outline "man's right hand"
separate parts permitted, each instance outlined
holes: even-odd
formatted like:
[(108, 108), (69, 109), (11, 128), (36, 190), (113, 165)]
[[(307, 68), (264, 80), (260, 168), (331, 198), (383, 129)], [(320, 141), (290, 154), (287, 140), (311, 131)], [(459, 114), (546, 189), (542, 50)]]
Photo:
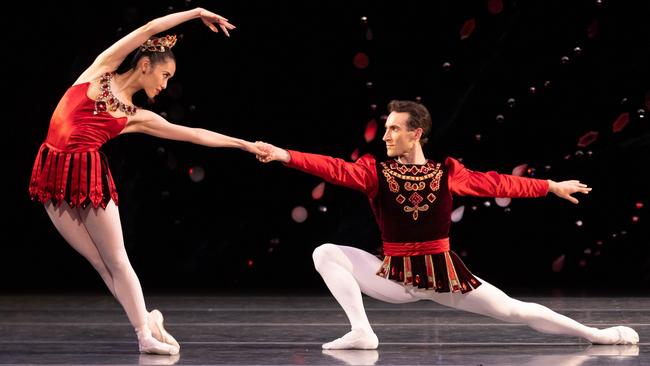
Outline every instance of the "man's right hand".
[(260, 141), (256, 141), (255, 146), (264, 153), (256, 155), (256, 158), (260, 161), (266, 163), (273, 161), (279, 161), (284, 163), (288, 163), (291, 159), (291, 157), (288, 151), (277, 147), (268, 143)]

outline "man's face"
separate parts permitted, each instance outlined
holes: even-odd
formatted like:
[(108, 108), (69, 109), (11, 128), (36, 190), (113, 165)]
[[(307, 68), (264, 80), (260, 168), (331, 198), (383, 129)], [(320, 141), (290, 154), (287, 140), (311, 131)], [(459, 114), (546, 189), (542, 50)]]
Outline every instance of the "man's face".
[(387, 154), (390, 157), (398, 157), (403, 155), (408, 152), (411, 152), (419, 141), (422, 129), (418, 128), (414, 130), (409, 130), (407, 122), (410, 115), (406, 112), (391, 112), (386, 121), (385, 125), (386, 131), (382, 140), (386, 142)]

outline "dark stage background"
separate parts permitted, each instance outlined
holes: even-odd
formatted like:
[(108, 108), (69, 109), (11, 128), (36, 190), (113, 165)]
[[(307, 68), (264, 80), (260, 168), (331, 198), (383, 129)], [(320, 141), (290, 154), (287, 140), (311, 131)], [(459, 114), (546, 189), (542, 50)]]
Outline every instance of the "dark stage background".
[[(576, 206), (553, 195), (543, 199), (514, 200), (505, 208), (492, 199), (458, 197), (453, 207), (464, 207), (463, 217), (452, 226), (452, 246), (475, 274), (506, 290), (536, 293), (555, 290), (611, 293), (615, 289), (649, 294), (650, 262), (647, 171), (650, 158), (650, 56), (649, 6), (647, 1), (336, 1), (236, 1), (224, 2), (168, 1), (127, 1), (43, 4), (15, 3), (20, 10), (3, 11), (3, 56), (5, 149), (3, 247), (0, 259), (0, 292), (67, 291), (105, 291), (98, 275), (57, 233), (40, 204), (29, 201), (27, 187), (35, 154), (46, 133), (50, 116), (60, 96), (97, 54), (131, 29), (167, 12), (202, 6), (227, 17), (238, 27), (229, 39), (213, 34), (196, 19), (169, 31), (182, 37), (174, 49), (179, 67), (166, 92), (152, 105), (141, 95), (138, 104), (164, 114), (173, 122), (208, 129), (251, 140), (264, 140), (284, 147), (351, 159), (354, 151), (385, 157), (381, 139), (387, 102), (392, 99), (419, 99), (432, 111), (435, 132), (424, 151), (431, 157), (450, 155), (461, 159), (470, 169), (508, 173), (521, 166), (523, 175), (557, 180), (580, 179), (595, 189)], [(326, 290), (311, 264), (311, 250), (325, 242), (352, 245), (376, 253), (380, 244), (379, 233), (364, 195), (327, 184), (320, 200), (311, 197), (321, 180), (276, 164), (263, 165), (239, 150), (213, 149), (139, 135), (123, 135), (104, 145), (120, 195), (120, 210), (127, 250), (146, 292)], [(301, 205), (309, 215), (303, 223), (293, 221), (292, 210)], [(379, 127), (375, 139), (367, 128), (374, 120)]]

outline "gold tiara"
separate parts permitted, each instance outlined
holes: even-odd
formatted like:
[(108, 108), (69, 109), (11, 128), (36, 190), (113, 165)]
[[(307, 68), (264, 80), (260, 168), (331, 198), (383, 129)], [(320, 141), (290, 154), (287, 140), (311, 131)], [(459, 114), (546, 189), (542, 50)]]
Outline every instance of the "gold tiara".
[(171, 49), (176, 43), (177, 39), (176, 35), (165, 35), (167, 36), (157, 38), (153, 38), (148, 40), (139, 47), (142, 52), (146, 51), (157, 52), (164, 52), (169, 49)]

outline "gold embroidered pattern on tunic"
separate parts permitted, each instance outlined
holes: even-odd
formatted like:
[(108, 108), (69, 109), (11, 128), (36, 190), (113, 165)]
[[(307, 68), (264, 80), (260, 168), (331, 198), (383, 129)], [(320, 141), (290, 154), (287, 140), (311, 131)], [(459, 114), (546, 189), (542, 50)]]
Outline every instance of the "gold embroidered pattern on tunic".
[[(424, 191), (427, 187), (433, 192), (424, 192), (429, 203), (433, 203), (437, 197), (432, 193), (440, 189), (440, 182), (443, 172), (440, 168), (441, 164), (428, 162), (423, 165), (415, 165), (409, 166), (395, 162), (389, 164), (382, 162), (382, 173), (388, 182), (389, 190), (393, 193), (399, 193), (401, 187), (399, 181), (403, 181), (403, 187), (406, 192), (413, 192), (407, 197), (401, 194), (396, 195), (395, 199), (398, 204), (402, 206), (404, 212), (410, 214), (414, 221), (418, 219), (420, 212), (428, 211), (430, 207), (429, 204), (420, 205), (426, 198), (417, 192)], [(427, 185), (426, 180), (430, 180)], [(412, 175), (405, 175), (408, 173)]]
[(420, 182), (416, 184), (415, 183), (407, 182), (404, 184), (404, 188), (408, 191), (418, 191), (423, 190), (426, 186), (424, 182)]
[(399, 191), (399, 185), (395, 180), (395, 178), (388, 173), (386, 169), (385, 168), (382, 172), (387, 180), (388, 182), (390, 191), (394, 193), (398, 193)]

